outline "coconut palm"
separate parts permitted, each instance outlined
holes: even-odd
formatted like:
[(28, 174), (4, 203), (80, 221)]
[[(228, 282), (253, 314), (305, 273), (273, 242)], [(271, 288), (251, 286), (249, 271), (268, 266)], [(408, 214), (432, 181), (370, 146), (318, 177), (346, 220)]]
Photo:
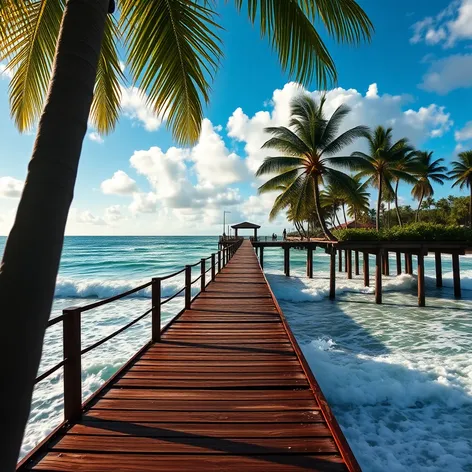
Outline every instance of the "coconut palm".
[(326, 96), (322, 96), (318, 102), (308, 94), (300, 94), (291, 101), (290, 108), (291, 119), (288, 127), (271, 127), (264, 130), (272, 136), (262, 147), (280, 152), (278, 157), (267, 157), (256, 172), (256, 176), (279, 174), (258, 188), (260, 193), (271, 191), (283, 185), (287, 186), (276, 200), (270, 216), (275, 215), (295, 200), (299, 212), (315, 207), (322, 231), (329, 240), (336, 240), (328, 228), (322, 212), (320, 197), (320, 186), (324, 184), (334, 184), (346, 187), (350, 177), (334, 167), (338, 159), (342, 161), (347, 157), (334, 157), (344, 148), (369, 131), (366, 126), (357, 126), (338, 135), (338, 131), (343, 119), (351, 110), (345, 105), (339, 106), (328, 120), (325, 115), (324, 108)]
[(376, 226), (377, 232), (380, 228), (381, 205), (383, 200), (383, 194), (386, 188), (389, 195), (393, 195), (394, 193), (391, 183), (394, 178), (403, 179), (409, 178), (409, 173), (397, 167), (399, 163), (405, 155), (405, 153), (412, 150), (409, 146), (406, 138), (401, 139), (393, 143), (392, 140), (392, 129), (379, 126), (366, 136), (368, 143), (369, 150), (368, 154), (363, 152), (355, 152), (351, 154), (353, 158), (345, 163), (358, 172), (356, 177), (363, 178), (367, 177), (367, 182), (378, 190), (376, 218)]
[(411, 193), (413, 197), (419, 201), (415, 220), (419, 222), (419, 216), (422, 203), (425, 197), (432, 197), (434, 194), (434, 189), (432, 185), (432, 182), (442, 185), (444, 184), (444, 180), (448, 179), (446, 167), (440, 164), (445, 160), (441, 158), (436, 160), (432, 159), (433, 152), (419, 151), (417, 153), (416, 161), (418, 166), (417, 177), (417, 182), (413, 187)]
[(470, 151), (465, 151), (458, 154), (458, 160), (452, 162), (452, 169), (449, 173), (449, 178), (454, 179), (453, 187), (458, 185), (461, 190), (465, 187), (465, 188), (469, 188), (469, 224), (472, 229), (472, 150), (468, 150)]
[[(0, 0), (0, 61), (7, 60), (13, 76), (10, 86), (10, 98), (13, 117), (21, 130), (31, 129), (39, 119), (36, 139), (25, 185), (14, 224), (7, 242), (0, 271), (0, 295), (3, 313), (8, 314), (0, 336), (0, 357), (18, 360), (0, 394), (2, 426), (10, 433), (0, 444), (0, 470), (7, 472), (14, 469), (29, 409), (34, 380), (39, 364), (43, 337), (52, 303), (66, 220), (73, 195), (81, 149), (89, 118), (101, 133), (113, 129), (119, 114), (121, 70), (117, 58), (117, 40), (122, 38), (127, 56), (128, 73), (133, 83), (147, 94), (149, 104), (157, 114), (163, 116), (178, 142), (193, 142), (198, 138), (203, 114), (203, 103), (209, 100), (211, 81), (220, 63), (221, 51), (217, 18), (217, 2), (205, 0), (119, 0), (119, 21), (115, 22), (109, 15), (114, 9), (114, 0)], [(308, 83), (313, 76), (323, 86), (337, 78), (334, 63), (315, 26), (321, 21), (334, 39), (343, 42), (356, 43), (371, 36), (372, 24), (354, 0), (319, 1), (233, 0), (237, 10), (245, 8), (252, 23), (258, 22), (262, 35), (268, 38), (283, 68), (302, 83)], [(28, 356), (24, 356), (23, 346), (28, 346)]]
[(404, 154), (402, 158), (397, 162), (395, 166), (397, 170), (403, 171), (403, 177), (396, 176), (395, 175), (393, 179), (395, 184), (394, 189), (393, 199), (397, 216), (399, 226), (402, 227), (403, 223), (400, 211), (399, 212), (398, 195), (399, 184), (401, 180), (405, 181), (407, 183), (414, 185), (417, 180), (415, 174), (416, 171), (418, 171), (418, 164), (416, 158), (416, 150), (412, 149), (411, 147), (407, 146), (404, 150)]
[(347, 198), (348, 211), (348, 215), (354, 220), (354, 226), (356, 227), (358, 219), (360, 215), (369, 211), (369, 204), (370, 194), (367, 190), (368, 184), (367, 182), (362, 183), (359, 177), (355, 177), (351, 179), (350, 185), (347, 188), (346, 194)]
[(341, 226), (341, 223), (337, 214), (338, 211), (341, 207), (343, 201), (341, 197), (340, 198), (339, 186), (334, 184), (330, 183), (320, 192), (320, 199), (322, 208), (326, 213), (330, 220), (331, 226)]

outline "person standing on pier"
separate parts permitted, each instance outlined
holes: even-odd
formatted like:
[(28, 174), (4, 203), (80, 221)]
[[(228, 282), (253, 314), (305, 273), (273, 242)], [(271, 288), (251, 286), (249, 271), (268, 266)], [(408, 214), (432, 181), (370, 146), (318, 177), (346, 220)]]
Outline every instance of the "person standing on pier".
[(287, 233), (285, 228), (284, 227), (283, 234), (283, 240), (285, 241), (287, 238)]

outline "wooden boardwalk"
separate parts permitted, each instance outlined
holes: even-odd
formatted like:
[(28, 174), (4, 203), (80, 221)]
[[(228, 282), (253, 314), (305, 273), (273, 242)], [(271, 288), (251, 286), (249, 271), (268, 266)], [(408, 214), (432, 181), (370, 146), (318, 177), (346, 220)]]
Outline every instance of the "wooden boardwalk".
[(301, 353), (270, 290), (250, 242), (245, 240), (232, 259), (184, 313), (166, 329), (160, 342), (152, 344), (144, 350), (103, 389), (87, 407), (78, 423), (61, 429), (20, 470), (101, 472), (110, 471), (268, 471), (355, 471), (360, 470)]

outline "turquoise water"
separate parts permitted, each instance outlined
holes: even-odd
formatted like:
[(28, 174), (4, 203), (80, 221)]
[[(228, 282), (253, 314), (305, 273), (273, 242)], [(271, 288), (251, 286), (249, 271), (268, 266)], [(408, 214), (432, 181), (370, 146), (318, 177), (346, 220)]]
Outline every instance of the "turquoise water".
[[(328, 301), (328, 257), (319, 249), (314, 256), (314, 280), (305, 278), (305, 251), (291, 251), (291, 278), (282, 275), (283, 255), (280, 248), (264, 251), (265, 272), (284, 312), (364, 471), (439, 471), (446, 467), (451, 471), (472, 471), (472, 257), (461, 257), (462, 300), (453, 300), (450, 259), (445, 255), (443, 263), (444, 289), (436, 289), (434, 281), (434, 258), (426, 257), (427, 308), (416, 307), (416, 278), (406, 275), (384, 278), (384, 305), (375, 305), (372, 290), (363, 287), (362, 276), (347, 281), (344, 274), (337, 273), (337, 301)], [(65, 243), (52, 316), (59, 314), (65, 307), (84, 304), (119, 293), (147, 281), (152, 277), (179, 270), (185, 264), (193, 263), (217, 250), (217, 237), (67, 237)], [(142, 345), (150, 338), (150, 320), (146, 318), (129, 330), (85, 356), (83, 360), (83, 383), (84, 399), (92, 393)], [(130, 298), (84, 313), (82, 321), (83, 348), (109, 334), (150, 308), (150, 292), (143, 291)], [(62, 401), (62, 371), (39, 384), (35, 392), (30, 420), (22, 450), (23, 455), (61, 421)], [(62, 357), (62, 328), (60, 324), (48, 329), (45, 341), (41, 371), (57, 363)], [(162, 323), (166, 323), (184, 306), (181, 296), (165, 306)], [(166, 282), (163, 288), (164, 296), (168, 296), (183, 287), (183, 277), (179, 276)]]

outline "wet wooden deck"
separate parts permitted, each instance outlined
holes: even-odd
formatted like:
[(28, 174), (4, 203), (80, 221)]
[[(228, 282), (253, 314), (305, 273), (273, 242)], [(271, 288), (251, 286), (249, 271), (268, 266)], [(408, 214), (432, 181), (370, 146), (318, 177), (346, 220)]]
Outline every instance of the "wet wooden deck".
[(264, 277), (250, 242), (245, 241), (232, 259), (192, 304), (163, 334), (161, 342), (152, 344), (139, 355), (106, 386), (84, 412), (80, 422), (60, 430), (21, 470), (102, 472), (109, 471), (272, 471), (355, 471), (360, 470), (289, 329)]

